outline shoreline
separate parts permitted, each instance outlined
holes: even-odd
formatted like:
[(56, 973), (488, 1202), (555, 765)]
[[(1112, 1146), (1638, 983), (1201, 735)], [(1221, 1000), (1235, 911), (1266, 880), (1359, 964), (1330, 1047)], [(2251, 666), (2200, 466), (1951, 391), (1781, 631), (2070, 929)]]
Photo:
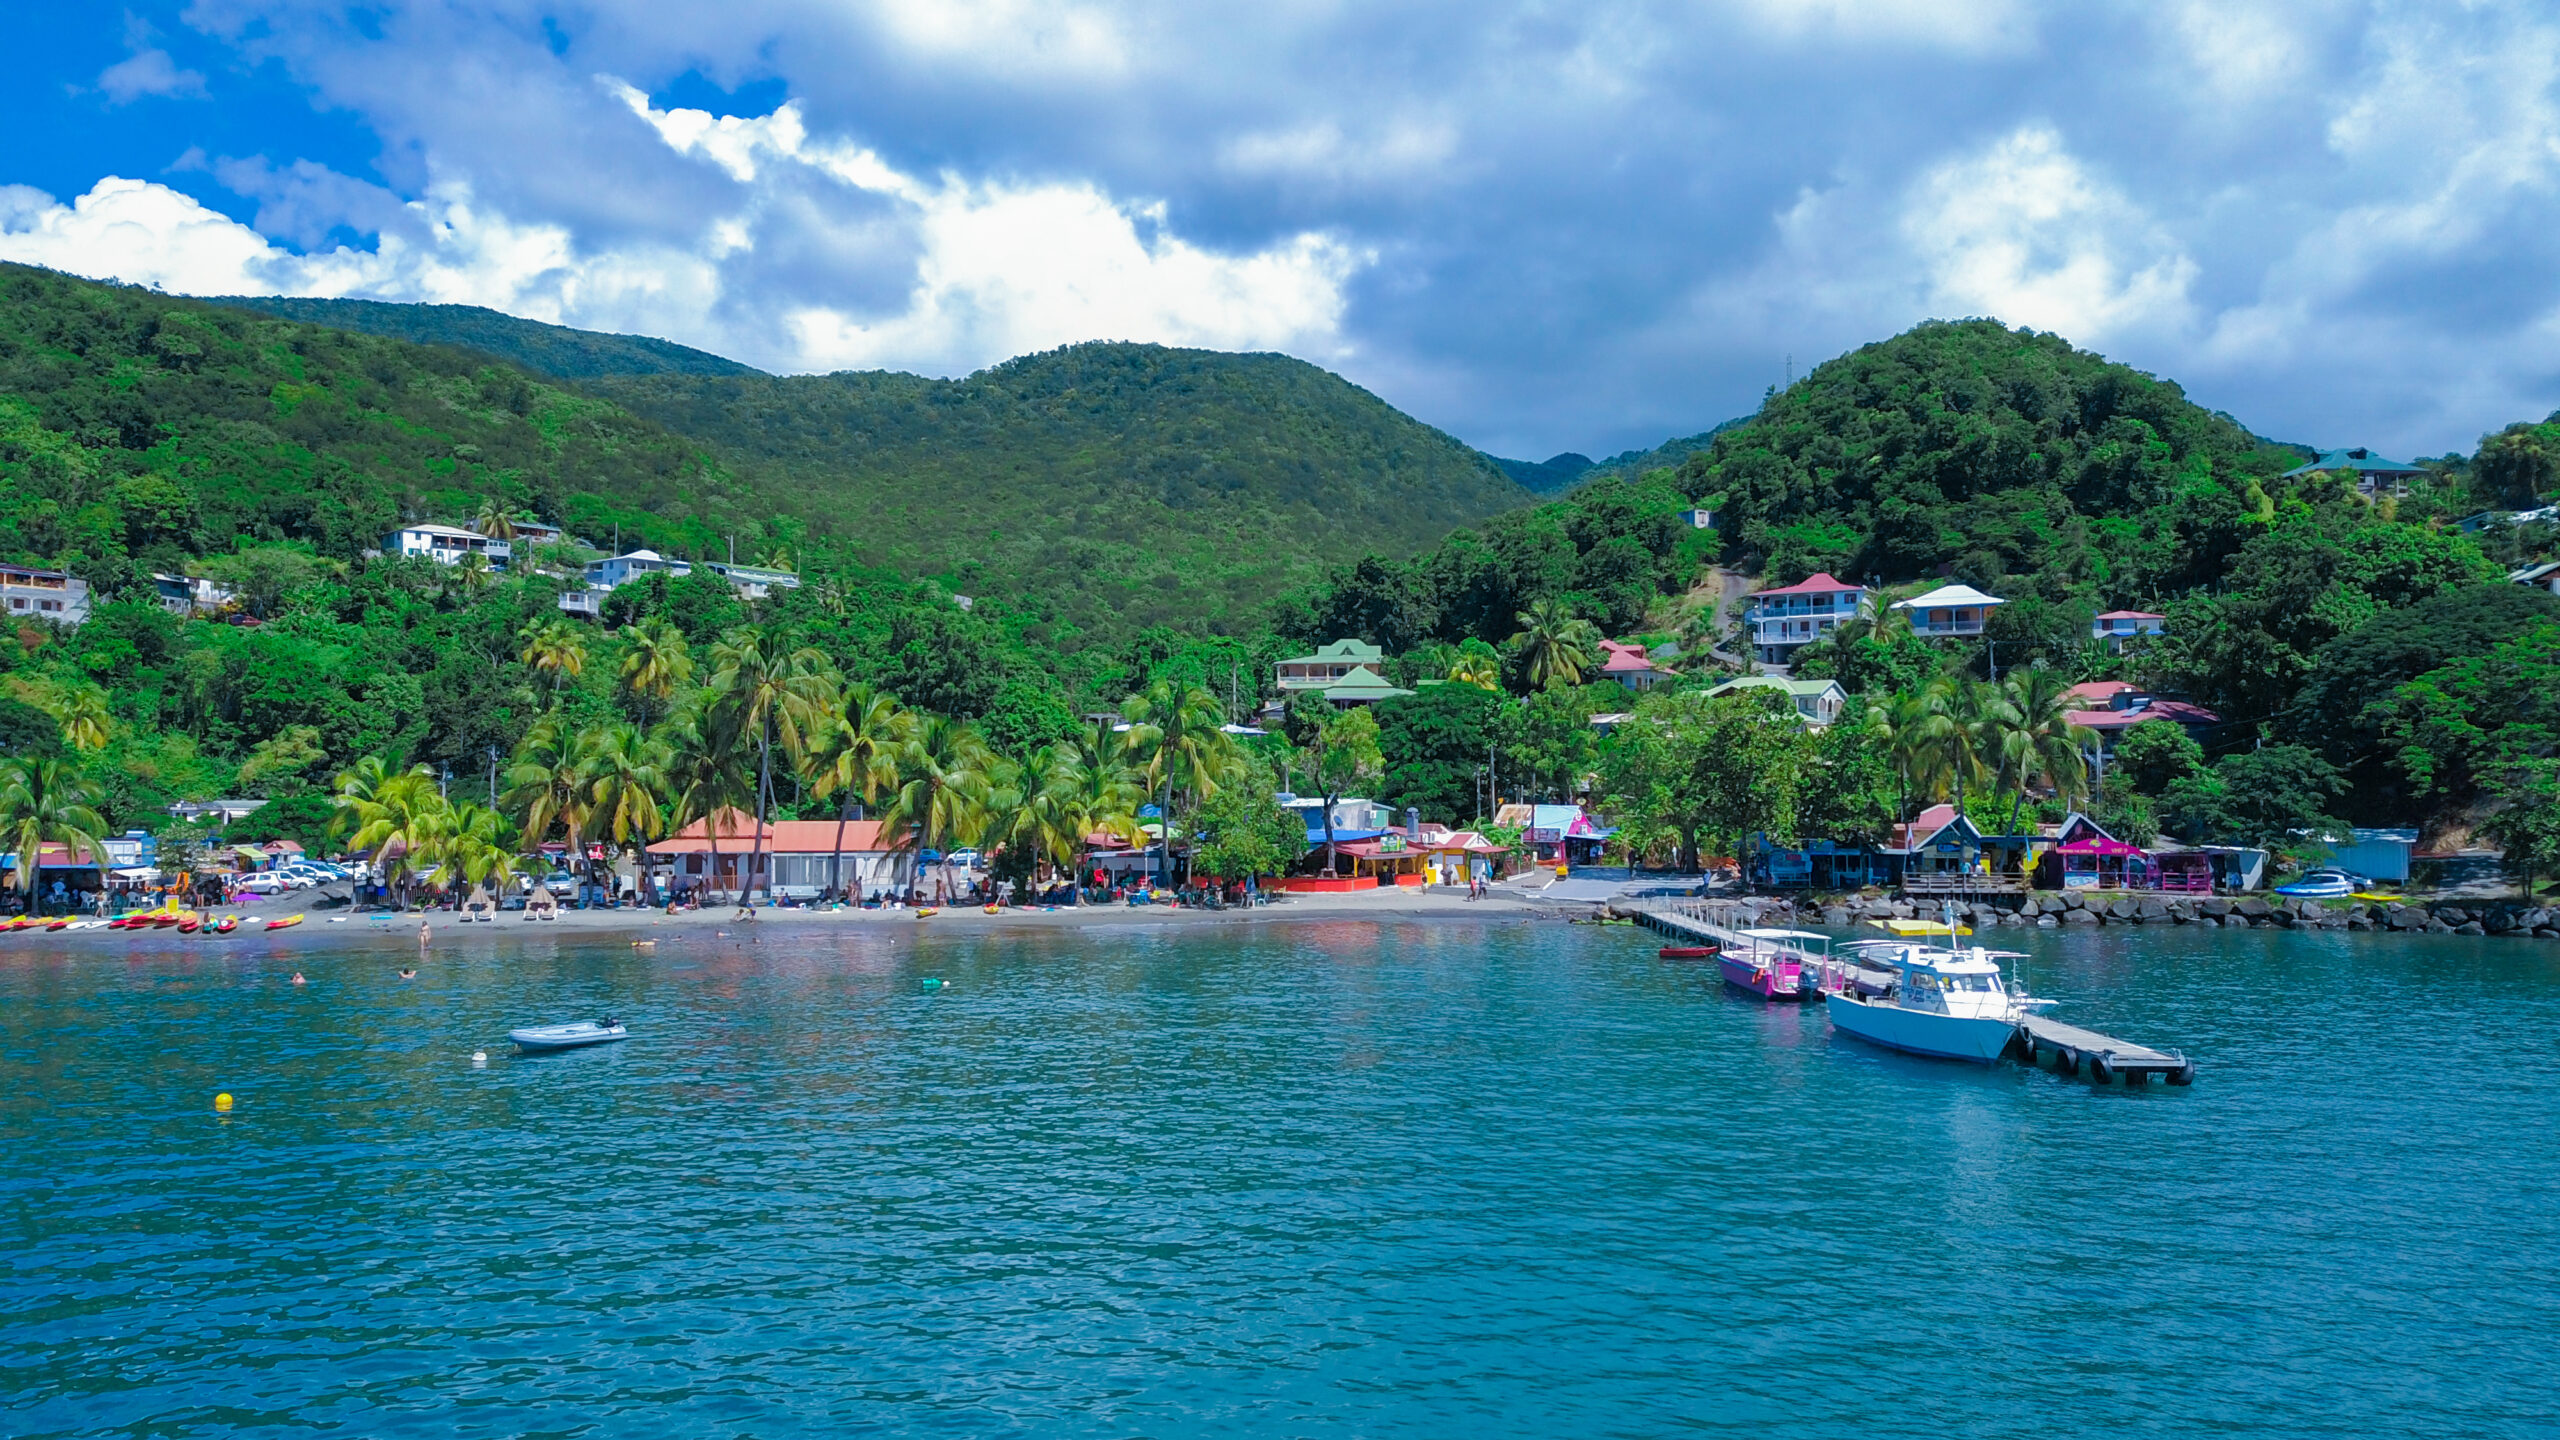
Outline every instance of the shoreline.
[[(1107, 905), (1045, 909), (1007, 907), (992, 916), (976, 905), (949, 906), (923, 918), (913, 909), (879, 910), (762, 909), (746, 920), (724, 905), (670, 915), (658, 910), (561, 910), (555, 920), (528, 921), (521, 911), (504, 912), (490, 921), (465, 921), (457, 911), (297, 912), (289, 903), (210, 913), (240, 914), (242, 927), (230, 935), (182, 934), (173, 928), (139, 931), (87, 928), (0, 934), (0, 956), (76, 950), (89, 952), (181, 948), (219, 954), (224, 949), (324, 948), (356, 943), (413, 949), (422, 920), (436, 948), (482, 938), (568, 936), (641, 942), (657, 939), (843, 933), (1031, 932), (1144, 926), (1149, 928), (1247, 926), (1333, 920), (1560, 920), (1593, 907), (1501, 893), (1472, 901), (1456, 890), (1296, 895), (1248, 909)], [(285, 931), (250, 928), (295, 912), (308, 917)]]

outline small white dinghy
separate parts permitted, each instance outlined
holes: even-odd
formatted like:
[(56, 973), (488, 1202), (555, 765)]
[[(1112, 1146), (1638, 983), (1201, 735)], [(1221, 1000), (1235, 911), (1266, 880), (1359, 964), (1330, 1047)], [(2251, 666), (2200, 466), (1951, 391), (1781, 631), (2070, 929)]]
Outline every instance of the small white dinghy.
[(583, 1021), (511, 1030), (508, 1037), (524, 1051), (555, 1051), (625, 1040), (629, 1031), (617, 1020), (609, 1018), (601, 1021)]

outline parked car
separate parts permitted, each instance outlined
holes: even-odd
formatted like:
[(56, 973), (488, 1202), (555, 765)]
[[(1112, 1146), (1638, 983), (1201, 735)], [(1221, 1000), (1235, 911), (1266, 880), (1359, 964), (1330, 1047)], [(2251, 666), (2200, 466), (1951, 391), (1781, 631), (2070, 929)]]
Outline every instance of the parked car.
[(542, 883), (555, 897), (566, 898), (574, 896), (578, 886), (578, 881), (569, 871), (561, 870), (552, 873), (544, 878)]
[(252, 873), (237, 878), (230, 888), (243, 893), (258, 895), (272, 895), (286, 892), (295, 888), (288, 878), (272, 873)]
[(2335, 869), (2322, 869), (2308, 872), (2290, 883), (2275, 887), (2275, 893), (2292, 898), (2344, 898), (2371, 883), (2349, 872)]

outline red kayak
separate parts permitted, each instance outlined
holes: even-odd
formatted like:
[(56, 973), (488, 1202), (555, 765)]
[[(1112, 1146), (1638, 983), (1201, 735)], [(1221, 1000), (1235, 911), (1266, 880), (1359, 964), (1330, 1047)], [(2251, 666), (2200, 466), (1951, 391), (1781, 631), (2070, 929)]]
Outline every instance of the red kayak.
[(1667, 960), (1702, 960), (1715, 958), (1720, 952), (1720, 947), (1712, 945), (1697, 946), (1670, 946), (1661, 948), (1658, 953), (1659, 958)]

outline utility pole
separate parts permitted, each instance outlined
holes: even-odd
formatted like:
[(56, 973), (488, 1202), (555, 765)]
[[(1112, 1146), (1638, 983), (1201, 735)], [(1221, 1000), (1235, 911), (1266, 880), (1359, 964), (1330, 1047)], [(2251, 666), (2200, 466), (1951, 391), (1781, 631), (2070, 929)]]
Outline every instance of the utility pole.
[(440, 798), (449, 798), (449, 786), (451, 775), (450, 761), (439, 762), (439, 790)]
[(488, 771), (489, 805), (494, 809), (497, 803), (497, 772), (498, 748), (493, 744), (487, 747)]

